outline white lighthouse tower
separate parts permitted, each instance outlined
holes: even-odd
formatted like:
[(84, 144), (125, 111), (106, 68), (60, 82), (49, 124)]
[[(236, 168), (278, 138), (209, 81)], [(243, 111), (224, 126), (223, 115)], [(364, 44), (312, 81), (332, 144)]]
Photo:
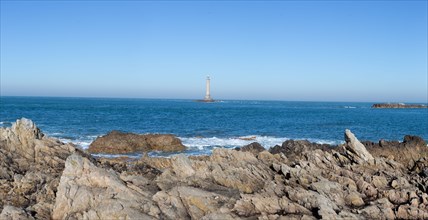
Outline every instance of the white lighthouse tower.
[(206, 102), (211, 102), (214, 100), (211, 98), (210, 91), (210, 76), (207, 76), (206, 83), (206, 94), (204, 100)]

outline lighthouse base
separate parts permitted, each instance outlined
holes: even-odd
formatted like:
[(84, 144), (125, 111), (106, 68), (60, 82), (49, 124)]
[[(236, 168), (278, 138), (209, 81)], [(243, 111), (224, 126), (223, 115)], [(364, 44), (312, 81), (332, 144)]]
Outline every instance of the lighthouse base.
[(206, 102), (204, 103), (216, 102), (216, 100), (212, 99), (204, 99), (200, 100), (194, 100), (197, 102)]

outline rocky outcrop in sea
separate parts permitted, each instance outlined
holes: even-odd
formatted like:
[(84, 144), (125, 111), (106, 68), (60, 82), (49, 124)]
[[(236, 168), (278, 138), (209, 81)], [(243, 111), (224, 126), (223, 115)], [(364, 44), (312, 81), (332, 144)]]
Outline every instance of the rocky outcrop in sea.
[(427, 105), (417, 104), (413, 104), (395, 103), (377, 103), (379, 104), (374, 104), (373, 103), (372, 108), (428, 108), (428, 106)]
[(169, 134), (143, 134), (145, 135), (130, 133), (126, 133), (118, 131), (112, 131), (106, 135), (96, 138), (95, 141), (90, 144), (88, 151), (92, 153), (119, 154), (141, 152), (158, 151), (173, 151), (175, 152), (185, 150), (186, 148), (178, 138), (173, 135)]
[[(96, 158), (70, 144), (65, 144), (55, 139), (47, 137), (28, 119), (20, 119), (10, 128), (0, 128), (0, 219), (210, 219), (418, 219), (428, 219), (428, 163), (426, 142), (419, 138), (410, 136), (396, 146), (384, 141), (379, 144), (362, 143), (348, 129), (345, 133), (345, 144), (333, 147), (302, 141), (288, 141), (269, 150), (263, 150), (255, 143), (241, 150), (215, 149), (210, 156), (190, 156), (180, 155), (169, 158), (157, 158), (145, 156), (138, 160), (126, 158)], [(402, 148), (404, 153), (413, 150), (417, 153), (405, 158), (396, 158)]]

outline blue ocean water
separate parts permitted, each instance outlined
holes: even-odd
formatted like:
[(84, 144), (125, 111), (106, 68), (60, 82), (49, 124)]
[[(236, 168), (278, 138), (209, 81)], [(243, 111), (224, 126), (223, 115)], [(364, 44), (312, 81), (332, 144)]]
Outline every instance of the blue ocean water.
[[(232, 147), (241, 146), (256, 141), (260, 142), (266, 149), (289, 139), (307, 139), (314, 142), (336, 144), (343, 142), (343, 134), (345, 129), (350, 129), (361, 140), (377, 141), (380, 139), (401, 140), (405, 134), (418, 135), (428, 141), (428, 109), (371, 109), (372, 103), (322, 102), (251, 101), (241, 101), (229, 100), (212, 103), (202, 103), (189, 100), (122, 99), (104, 98), (63, 98), (41, 97), (0, 97), (0, 126), (10, 126), (17, 118), (25, 117), (33, 120), (47, 135), (59, 138), (66, 142), (72, 142), (85, 149), (98, 136), (103, 135), (112, 130), (140, 133), (171, 133), (177, 135), (189, 149), (187, 154), (208, 154), (214, 147)], [(256, 140), (243, 140), (242, 137), (252, 137)], [(152, 155), (163, 155), (156, 152)]]

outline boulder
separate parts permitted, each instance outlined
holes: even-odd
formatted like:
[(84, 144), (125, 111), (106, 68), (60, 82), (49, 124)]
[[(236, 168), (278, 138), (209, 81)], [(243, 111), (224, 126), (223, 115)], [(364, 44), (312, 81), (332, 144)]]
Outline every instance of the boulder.
[(182, 144), (180, 139), (170, 134), (147, 134), (143, 135), (131, 133), (126, 133), (118, 131), (113, 131), (104, 136), (98, 137), (95, 141), (90, 144), (88, 151), (92, 153), (123, 154), (128, 153), (142, 152), (157, 151), (181, 151), (187, 148)]
[(345, 139), (346, 143), (344, 147), (345, 154), (354, 162), (359, 163), (359, 164), (367, 162), (371, 163), (375, 162), (373, 156), (369, 153), (365, 147), (355, 136), (350, 130), (346, 129), (345, 132)]

